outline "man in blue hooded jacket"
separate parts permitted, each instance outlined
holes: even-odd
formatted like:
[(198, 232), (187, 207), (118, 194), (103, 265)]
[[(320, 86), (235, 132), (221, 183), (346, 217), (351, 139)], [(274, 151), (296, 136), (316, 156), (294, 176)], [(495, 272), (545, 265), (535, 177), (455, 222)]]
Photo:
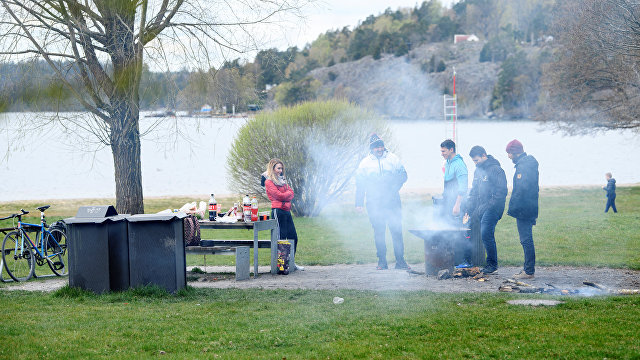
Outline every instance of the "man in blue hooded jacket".
[[(468, 171), (465, 163), (460, 155), (456, 153), (456, 146), (453, 140), (447, 139), (441, 143), (441, 154), (446, 161), (444, 167), (444, 181), (443, 202), (441, 209), (441, 214), (443, 221), (452, 226), (459, 227), (462, 225), (461, 211), (462, 201), (467, 195), (468, 187)], [(460, 239), (457, 250), (462, 252), (463, 256), (463, 262), (456, 267), (471, 267), (471, 244), (469, 239)]]

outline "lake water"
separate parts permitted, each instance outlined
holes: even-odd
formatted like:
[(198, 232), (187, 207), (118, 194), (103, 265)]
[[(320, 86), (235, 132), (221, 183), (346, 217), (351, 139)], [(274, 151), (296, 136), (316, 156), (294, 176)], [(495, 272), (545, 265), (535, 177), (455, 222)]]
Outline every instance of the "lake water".
[[(85, 132), (81, 136), (70, 134), (58, 123), (35, 128), (24, 122), (37, 117), (43, 118), (45, 114), (22, 114), (8, 113), (0, 115), (0, 201), (41, 199), (115, 197), (115, 189), (113, 164), (110, 149), (84, 140), (96, 138)], [(458, 123), (459, 153), (463, 155), (471, 174), (474, 166), (468, 156), (469, 149), (475, 145), (482, 145), (502, 163), (510, 186), (514, 166), (503, 151), (510, 140), (517, 138), (524, 144), (525, 151), (535, 156), (540, 164), (540, 182), (542, 186), (571, 185), (605, 185), (604, 173), (611, 171), (619, 184), (640, 182), (640, 142), (633, 132), (617, 131), (591, 136), (566, 137), (541, 128), (537, 123), (528, 121), (514, 122), (463, 121)], [(246, 120), (242, 119), (201, 119), (189, 118), (167, 119), (154, 123), (157, 119), (144, 118), (140, 125), (142, 130), (154, 125), (156, 130), (142, 139), (142, 177), (145, 196), (185, 195), (197, 195), (202, 198), (212, 192), (219, 194), (230, 193), (226, 171), (227, 152), (236, 133)], [(393, 134), (392, 144), (405, 165), (409, 176), (404, 191), (442, 188), (442, 161), (439, 145), (446, 135), (445, 123), (436, 121), (395, 121), (390, 123)], [(30, 129), (24, 134), (16, 135), (16, 127)], [(82, 114), (67, 114), (71, 120), (86, 116)]]

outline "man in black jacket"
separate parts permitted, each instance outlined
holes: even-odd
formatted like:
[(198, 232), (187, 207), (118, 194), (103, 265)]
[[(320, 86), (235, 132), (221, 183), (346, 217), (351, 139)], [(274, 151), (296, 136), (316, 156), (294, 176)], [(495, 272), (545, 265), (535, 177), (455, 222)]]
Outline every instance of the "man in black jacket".
[(498, 266), (497, 257), (497, 251), (495, 239), (495, 227), (502, 216), (504, 211), (506, 197), (508, 192), (507, 185), (506, 176), (498, 161), (492, 156), (487, 154), (485, 149), (480, 146), (473, 146), (469, 154), (476, 166), (472, 187), (469, 196), (467, 208), (467, 215), (480, 221), (481, 236), (486, 252), (486, 265), (481, 271), (486, 274), (495, 272)]
[(514, 276), (519, 279), (530, 279), (534, 277), (535, 269), (535, 251), (532, 233), (532, 228), (536, 223), (538, 214), (539, 181), (538, 162), (534, 157), (524, 152), (522, 143), (514, 139), (506, 146), (506, 152), (515, 165), (515, 171), (513, 179), (513, 188), (509, 204), (508, 215), (516, 218), (519, 236), (524, 252), (524, 270)]

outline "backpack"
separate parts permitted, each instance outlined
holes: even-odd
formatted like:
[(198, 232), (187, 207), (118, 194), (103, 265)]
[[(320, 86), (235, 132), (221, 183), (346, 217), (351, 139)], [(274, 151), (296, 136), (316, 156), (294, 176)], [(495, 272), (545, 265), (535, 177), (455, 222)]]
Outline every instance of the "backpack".
[(184, 238), (185, 246), (200, 246), (201, 238), (200, 228), (198, 220), (195, 215), (189, 215), (183, 219), (184, 225)]
[[(67, 229), (66, 223), (62, 220), (59, 220), (50, 225), (49, 230), (50, 232), (55, 229), (59, 230), (64, 234), (66, 235)], [(47, 246), (48, 250), (55, 247), (55, 243), (53, 241), (49, 240)], [(53, 233), (53, 237), (55, 237), (55, 241), (59, 242), (61, 241), (59, 233), (55, 232), (57, 233)], [(65, 246), (68, 244), (62, 244)]]

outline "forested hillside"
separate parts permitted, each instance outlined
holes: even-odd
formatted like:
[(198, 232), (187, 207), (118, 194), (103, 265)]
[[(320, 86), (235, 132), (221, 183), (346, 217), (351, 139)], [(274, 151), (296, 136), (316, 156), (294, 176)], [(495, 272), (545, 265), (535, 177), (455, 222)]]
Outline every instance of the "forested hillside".
[[(553, 43), (552, 17), (555, 0), (463, 0), (446, 9), (439, 1), (431, 0), (411, 8), (388, 9), (383, 13), (370, 15), (354, 28), (331, 29), (303, 48), (261, 50), (252, 61), (234, 60), (223, 63), (220, 68), (160, 73), (144, 71), (140, 105), (145, 109), (169, 108), (179, 110), (195, 110), (208, 103), (217, 109), (235, 107), (237, 111), (245, 111), (250, 104), (266, 107), (289, 105), (312, 99), (343, 98), (370, 107), (390, 117), (433, 118), (441, 115), (442, 94), (452, 92), (451, 79), (454, 66), (457, 73), (461, 115), (470, 117), (489, 116), (524, 117), (532, 115), (540, 96), (540, 80), (545, 64), (552, 57)], [(35, 60), (18, 64), (0, 64), (0, 109), (16, 111), (33, 110), (75, 110), (80, 108), (72, 99), (68, 90), (60, 87), (44, 62)], [(480, 41), (453, 44), (454, 34), (475, 34)], [(77, 78), (74, 69), (70, 67), (66, 77)]]

